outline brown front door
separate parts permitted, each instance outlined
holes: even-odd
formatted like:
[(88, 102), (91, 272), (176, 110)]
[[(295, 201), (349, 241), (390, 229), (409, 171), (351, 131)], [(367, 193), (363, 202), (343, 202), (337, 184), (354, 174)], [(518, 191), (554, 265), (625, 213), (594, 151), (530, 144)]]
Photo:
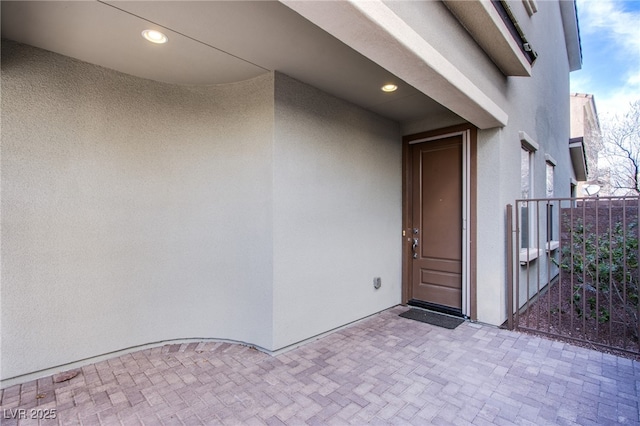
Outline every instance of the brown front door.
[(462, 314), (462, 206), (463, 192), (462, 181), (463, 153), (462, 136), (454, 136), (436, 140), (409, 145), (410, 176), (411, 182), (410, 241), (412, 245), (410, 252), (410, 300)]

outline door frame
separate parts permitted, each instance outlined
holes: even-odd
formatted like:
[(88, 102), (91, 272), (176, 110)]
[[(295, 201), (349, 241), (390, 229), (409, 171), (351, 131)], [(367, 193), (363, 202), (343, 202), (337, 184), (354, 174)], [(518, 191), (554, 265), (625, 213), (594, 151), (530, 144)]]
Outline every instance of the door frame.
[(403, 136), (403, 203), (402, 286), (402, 303), (405, 304), (412, 299), (411, 236), (410, 231), (413, 227), (412, 219), (412, 164), (410, 154), (410, 145), (461, 135), (463, 151), (462, 178), (463, 189), (462, 260), (462, 314), (473, 320), (477, 320), (476, 271), (476, 230), (477, 158), (477, 128), (469, 124), (465, 124), (416, 134)]

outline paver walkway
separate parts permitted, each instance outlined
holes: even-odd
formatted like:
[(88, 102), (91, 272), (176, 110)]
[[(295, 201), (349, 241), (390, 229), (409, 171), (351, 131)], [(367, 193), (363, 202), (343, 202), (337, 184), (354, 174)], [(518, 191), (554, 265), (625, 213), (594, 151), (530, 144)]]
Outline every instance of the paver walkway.
[(223, 343), (198, 343), (169, 345), (140, 351), (83, 367), (79, 375), (68, 381), (54, 384), (52, 376), (1, 390), (2, 425), (35, 424), (39, 421), (10, 419), (21, 408), (29, 416), (30, 409), (56, 410), (56, 420), (40, 420), (40, 424), (132, 425), (137, 424), (164, 425), (239, 424), (246, 425), (349, 424), (535, 425), (554, 424), (639, 424), (640, 362), (613, 356), (565, 344), (482, 325), (465, 323), (453, 331), (399, 317), (406, 307), (395, 307), (295, 349), (274, 357), (245, 346)]

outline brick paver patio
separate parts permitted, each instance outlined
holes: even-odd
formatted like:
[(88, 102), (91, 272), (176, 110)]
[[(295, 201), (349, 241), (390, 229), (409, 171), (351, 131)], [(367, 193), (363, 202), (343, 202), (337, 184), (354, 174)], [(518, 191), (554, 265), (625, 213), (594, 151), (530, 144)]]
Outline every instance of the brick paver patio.
[[(399, 317), (406, 307), (395, 307), (275, 357), (246, 346), (212, 342), (168, 345), (136, 352), (83, 367), (77, 377), (55, 384), (52, 376), (1, 390), (2, 425), (20, 424), (155, 425), (245, 424), (250, 425), (431, 424), (452, 425), (639, 424), (640, 362), (479, 324), (464, 323), (453, 331)], [(26, 417), (55, 409), (56, 420), (17, 420), (21, 412)]]

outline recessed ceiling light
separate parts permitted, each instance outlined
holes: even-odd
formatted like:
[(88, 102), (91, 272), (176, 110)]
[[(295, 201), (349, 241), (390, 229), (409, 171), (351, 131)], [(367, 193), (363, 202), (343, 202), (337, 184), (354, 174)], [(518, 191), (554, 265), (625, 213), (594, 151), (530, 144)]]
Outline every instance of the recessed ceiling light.
[(147, 40), (154, 43), (158, 44), (162, 44), (167, 42), (168, 41), (168, 37), (164, 34), (156, 30), (147, 29), (147, 30), (142, 31), (142, 36)]
[(387, 84), (383, 86), (382, 86), (381, 90), (385, 92), (393, 92), (397, 90), (398, 88), (398, 86), (394, 84)]

